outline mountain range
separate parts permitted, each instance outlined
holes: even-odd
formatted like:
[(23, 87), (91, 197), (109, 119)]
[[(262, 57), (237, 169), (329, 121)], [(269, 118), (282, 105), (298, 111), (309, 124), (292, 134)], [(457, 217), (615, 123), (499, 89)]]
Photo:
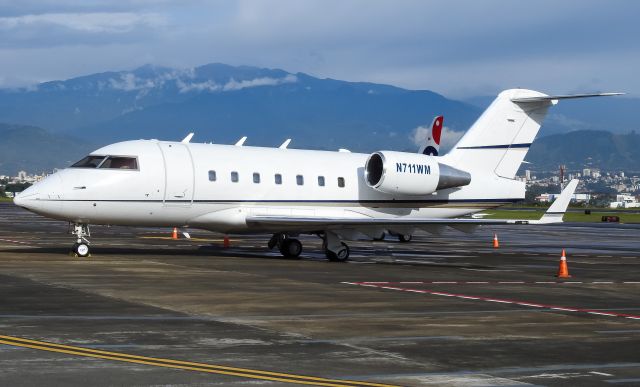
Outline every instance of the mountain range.
[[(356, 151), (368, 152), (384, 148), (413, 151), (417, 148), (415, 137), (417, 128), (428, 125), (435, 114), (444, 114), (446, 130), (443, 141), (450, 145), (469, 127), (494, 97), (478, 97), (459, 102), (428, 90), (409, 90), (387, 85), (317, 78), (303, 73), (292, 73), (282, 70), (220, 64), (210, 64), (190, 69), (177, 69), (147, 65), (131, 71), (107, 72), (60, 81), (45, 82), (29, 88), (0, 90), (0, 121), (7, 124), (0, 127), (0, 151), (0, 173), (15, 173), (15, 168), (24, 168), (32, 172), (41, 168), (63, 166), (69, 160), (101, 145), (125, 139), (152, 138), (178, 141), (189, 132), (195, 132), (194, 142), (234, 143), (241, 136), (248, 136), (247, 145), (278, 146), (285, 138), (294, 138), (291, 147), (319, 149), (347, 148)], [(577, 102), (564, 101), (552, 110), (541, 132), (541, 136), (565, 133), (577, 130), (595, 130), (625, 133), (636, 129), (635, 112), (640, 106), (640, 100), (631, 98), (601, 98)], [(35, 152), (33, 160), (26, 156)]]

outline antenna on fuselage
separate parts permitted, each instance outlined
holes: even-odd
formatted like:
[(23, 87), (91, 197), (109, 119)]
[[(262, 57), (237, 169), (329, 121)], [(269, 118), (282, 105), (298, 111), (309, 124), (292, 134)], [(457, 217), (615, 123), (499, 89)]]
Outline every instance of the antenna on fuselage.
[(286, 139), (279, 147), (279, 149), (287, 149), (287, 148), (291, 141), (291, 139)]
[(238, 140), (235, 144), (235, 146), (243, 146), (244, 142), (247, 140), (247, 136), (243, 136), (242, 138)]
[(192, 138), (193, 138), (194, 134), (195, 133), (190, 133), (180, 142), (185, 143), (189, 143)]

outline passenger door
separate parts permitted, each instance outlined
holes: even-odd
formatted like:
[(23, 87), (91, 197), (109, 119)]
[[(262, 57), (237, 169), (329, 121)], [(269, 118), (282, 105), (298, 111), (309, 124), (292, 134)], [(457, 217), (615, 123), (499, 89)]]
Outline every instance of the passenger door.
[(163, 154), (165, 173), (165, 185), (164, 204), (167, 206), (191, 206), (194, 195), (194, 170), (193, 161), (189, 149), (185, 144), (175, 143), (158, 143)]

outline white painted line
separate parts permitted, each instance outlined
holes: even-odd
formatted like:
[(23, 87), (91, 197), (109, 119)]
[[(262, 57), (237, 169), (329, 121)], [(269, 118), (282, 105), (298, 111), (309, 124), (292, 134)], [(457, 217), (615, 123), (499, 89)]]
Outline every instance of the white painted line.
[(625, 281), (622, 283), (627, 284), (640, 284), (640, 281)]
[(468, 284), (487, 284), (490, 282), (484, 281), (468, 281), (464, 283)]
[(432, 284), (456, 284), (459, 282), (455, 281), (436, 281), (432, 282)]
[(577, 312), (579, 310), (574, 309), (559, 307), (552, 307), (551, 309), (563, 311)]
[(540, 308), (544, 308), (544, 306), (543, 305), (533, 304), (521, 302), (517, 302), (514, 304), (520, 305), (534, 307)]
[(616, 316), (616, 315), (611, 313), (599, 312), (590, 311), (586, 313), (597, 315), (612, 316)]
[(401, 284), (424, 284), (424, 282), (414, 282), (409, 281), (405, 282), (398, 282)]
[(555, 281), (537, 281), (534, 283), (539, 284), (556, 284), (560, 282)]
[(563, 281), (565, 282), (560, 282), (558, 283), (571, 284), (581, 284), (584, 282), (580, 281)]
[(523, 284), (526, 282), (522, 281), (501, 281), (497, 283), (501, 284)]
[(590, 371), (589, 373), (597, 375), (610, 377), (614, 376), (613, 374), (603, 373), (605, 372)]
[(501, 303), (508, 304), (512, 304), (515, 302), (503, 300), (490, 299), (486, 299), (486, 301)]
[(592, 284), (613, 284), (613, 282), (611, 281), (593, 281)]

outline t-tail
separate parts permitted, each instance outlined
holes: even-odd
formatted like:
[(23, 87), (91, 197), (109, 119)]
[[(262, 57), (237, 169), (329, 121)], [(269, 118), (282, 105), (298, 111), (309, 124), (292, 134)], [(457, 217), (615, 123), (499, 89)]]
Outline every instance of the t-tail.
[(501, 178), (514, 179), (517, 172), (536, 136), (550, 107), (563, 99), (618, 95), (623, 93), (604, 93), (550, 96), (537, 91), (522, 89), (511, 89), (501, 92), (493, 102), (471, 127), (448, 154), (444, 156), (447, 164), (468, 172), (474, 176), (494, 174)]

